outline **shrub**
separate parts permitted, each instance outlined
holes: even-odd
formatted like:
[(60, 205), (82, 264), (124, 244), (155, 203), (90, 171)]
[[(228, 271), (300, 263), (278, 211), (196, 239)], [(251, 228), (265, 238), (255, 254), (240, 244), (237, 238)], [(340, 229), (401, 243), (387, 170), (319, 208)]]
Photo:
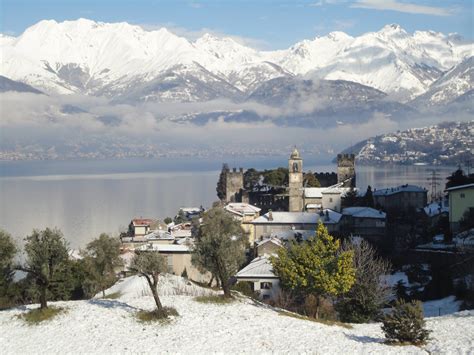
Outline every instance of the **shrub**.
[(63, 308), (53, 307), (51, 306), (47, 308), (41, 308), (33, 309), (25, 313), (18, 316), (20, 318), (26, 321), (28, 324), (33, 325), (51, 319), (57, 315), (63, 312), (64, 310)]
[(238, 281), (233, 287), (232, 285), (232, 290), (234, 290), (239, 292), (246, 296), (254, 299), (258, 299), (258, 293), (254, 291), (252, 287), (252, 283), (248, 281)]
[(233, 302), (234, 300), (233, 298), (225, 297), (221, 295), (213, 295), (209, 296), (199, 296), (194, 298), (195, 301), (202, 303), (222, 304), (227, 304)]
[(421, 301), (414, 301), (407, 303), (403, 300), (398, 300), (392, 309), (392, 313), (384, 316), (382, 328), (389, 343), (408, 343), (418, 345), (425, 344), (429, 336), (429, 331), (425, 329), (425, 323)]
[(177, 310), (171, 307), (163, 307), (160, 309), (155, 309), (152, 311), (148, 311), (142, 310), (137, 313), (137, 317), (140, 321), (145, 322), (161, 321), (165, 320), (170, 316), (179, 316)]

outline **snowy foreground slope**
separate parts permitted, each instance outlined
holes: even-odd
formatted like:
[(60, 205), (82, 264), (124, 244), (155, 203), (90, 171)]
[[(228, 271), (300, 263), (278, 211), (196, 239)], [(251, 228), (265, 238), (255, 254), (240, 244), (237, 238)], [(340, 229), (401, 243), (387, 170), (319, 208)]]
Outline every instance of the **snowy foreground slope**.
[[(98, 299), (70, 302), (56, 302), (55, 305), (68, 308), (68, 312), (43, 325), (28, 326), (14, 316), (26, 311), (26, 306), (0, 312), (0, 342), (3, 354), (72, 353), (147, 353), (151, 352), (192, 353), (256, 353), (260, 352), (333, 354), (338, 353), (354, 354), (361, 353), (451, 353), (464, 354), (474, 352), (474, 312), (465, 311), (449, 316), (428, 319), (428, 326), (432, 331), (433, 340), (425, 347), (397, 347), (384, 345), (380, 324), (370, 324), (356, 325), (350, 329), (282, 316), (274, 309), (255, 304), (246, 298), (227, 305), (204, 304), (195, 302), (192, 296), (172, 295), (162, 297), (163, 304), (177, 308), (180, 316), (166, 325), (139, 323), (133, 315), (139, 309), (153, 309), (153, 299), (149, 296), (143, 281), (135, 278), (129, 278), (108, 292), (122, 291), (123, 296), (114, 300)], [(190, 294), (209, 292), (193, 286), (186, 288), (184, 283), (176, 277), (166, 280), (163, 294), (172, 294), (178, 291)]]

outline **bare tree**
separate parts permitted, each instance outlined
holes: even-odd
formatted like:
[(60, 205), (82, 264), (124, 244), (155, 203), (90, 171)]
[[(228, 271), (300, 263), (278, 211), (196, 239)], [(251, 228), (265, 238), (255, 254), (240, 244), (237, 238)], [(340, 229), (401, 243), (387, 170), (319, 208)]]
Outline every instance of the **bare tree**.
[(347, 242), (343, 245), (343, 249), (348, 250), (352, 250), (354, 256), (353, 260), (356, 271), (356, 281), (351, 290), (340, 299), (336, 307), (343, 321), (354, 322), (366, 322), (376, 319), (380, 314), (381, 310), (393, 292), (392, 288), (385, 283), (384, 276), (390, 274), (391, 266), (389, 262), (378, 256), (376, 251), (366, 240), (362, 240), (355, 242)]

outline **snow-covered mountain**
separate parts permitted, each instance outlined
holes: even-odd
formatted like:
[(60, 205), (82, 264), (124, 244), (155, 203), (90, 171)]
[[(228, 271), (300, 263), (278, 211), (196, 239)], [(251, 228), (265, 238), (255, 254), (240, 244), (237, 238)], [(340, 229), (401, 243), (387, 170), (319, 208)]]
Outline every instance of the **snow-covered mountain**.
[(47, 92), (66, 94), (79, 92), (90, 95), (124, 96), (127, 100), (182, 101), (198, 101), (221, 97), (236, 99), (250, 95), (260, 84), (276, 78), (289, 78), (297, 75), (312, 79), (345, 80), (373, 87), (402, 102), (408, 101), (426, 92), (441, 75), (473, 54), (473, 44), (454, 36), (428, 31), (421, 31), (409, 34), (397, 25), (389, 25), (376, 32), (367, 33), (355, 38), (341, 32), (332, 32), (326, 36), (299, 42), (285, 50), (269, 51), (259, 51), (238, 43), (231, 38), (220, 38), (207, 34), (193, 42), (172, 33), (164, 28), (151, 32), (127, 23), (105, 23), (80, 19), (59, 23), (52, 21), (42, 21), (29, 28), (17, 38), (1, 35), (0, 40), (0, 74), (11, 79), (24, 82)]
[(414, 104), (419, 107), (426, 107), (444, 105), (456, 100), (473, 89), (474, 83), (474, 57), (471, 56), (445, 73), (438, 79), (432, 83), (428, 91), (414, 100)]

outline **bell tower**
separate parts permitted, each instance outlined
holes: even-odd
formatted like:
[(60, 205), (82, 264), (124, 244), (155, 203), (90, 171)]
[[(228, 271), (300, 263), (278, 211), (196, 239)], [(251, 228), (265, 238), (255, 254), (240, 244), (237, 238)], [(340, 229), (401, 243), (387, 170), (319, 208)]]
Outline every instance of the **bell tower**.
[(298, 151), (295, 147), (289, 159), (289, 212), (299, 212), (303, 211), (303, 162)]

